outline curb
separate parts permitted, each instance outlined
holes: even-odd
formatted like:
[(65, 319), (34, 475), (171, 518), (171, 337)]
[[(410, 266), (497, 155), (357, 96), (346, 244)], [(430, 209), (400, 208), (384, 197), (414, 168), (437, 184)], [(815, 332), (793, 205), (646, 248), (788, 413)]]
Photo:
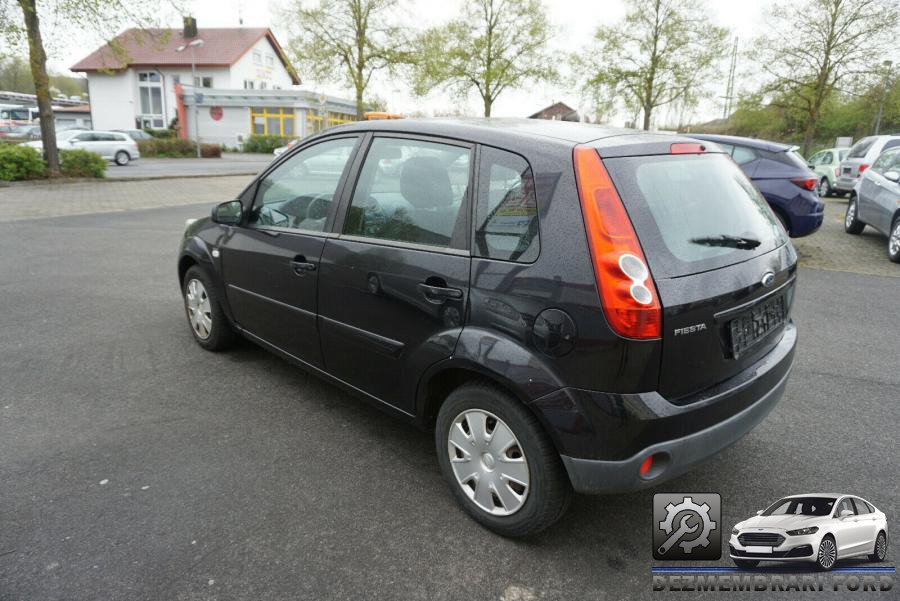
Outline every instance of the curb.
[(10, 182), (0, 181), (0, 188), (30, 187), (43, 185), (58, 186), (76, 183), (109, 183), (179, 179), (190, 179), (220, 177), (247, 176), (256, 176), (260, 170), (254, 171), (227, 173), (200, 174), (135, 176), (108, 178), (52, 178)]

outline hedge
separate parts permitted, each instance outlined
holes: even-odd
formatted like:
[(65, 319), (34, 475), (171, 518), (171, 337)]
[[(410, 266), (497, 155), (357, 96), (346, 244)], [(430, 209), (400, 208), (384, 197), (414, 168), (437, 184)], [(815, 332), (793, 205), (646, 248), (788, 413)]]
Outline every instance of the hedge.
[(259, 135), (255, 134), (248, 137), (243, 146), (243, 151), (250, 153), (262, 153), (271, 154), (277, 148), (285, 145), (294, 137), (285, 137), (274, 135)]
[(177, 131), (173, 129), (156, 129), (146, 128), (142, 131), (144, 131), (155, 138), (164, 139), (168, 139), (175, 138), (177, 134)]
[(68, 177), (80, 177), (103, 178), (107, 167), (107, 161), (98, 154), (84, 150), (76, 149), (71, 150), (59, 150), (60, 167), (61, 175)]
[[(172, 158), (191, 157), (196, 156), (196, 148), (194, 140), (179, 138), (156, 138), (151, 140), (141, 140), (137, 142), (140, 152), (143, 157), (167, 157)], [(221, 149), (218, 145), (212, 144), (201, 144), (201, 156), (205, 158), (217, 158), (221, 156)]]
[(0, 145), (0, 180), (11, 181), (42, 178), (46, 176), (46, 165), (39, 151), (31, 147), (14, 145)]

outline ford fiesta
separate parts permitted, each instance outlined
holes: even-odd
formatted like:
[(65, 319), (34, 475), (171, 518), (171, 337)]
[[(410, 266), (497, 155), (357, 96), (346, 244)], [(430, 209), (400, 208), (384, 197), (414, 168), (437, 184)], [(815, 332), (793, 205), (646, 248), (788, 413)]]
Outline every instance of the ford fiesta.
[(796, 253), (766, 203), (730, 157), (687, 138), (578, 124), (530, 120), (443, 121), (391, 120), (344, 125), (299, 143), (279, 157), (238, 196), (186, 227), (177, 267), (189, 325), (197, 344), (208, 350), (224, 350), (238, 334), (402, 419), (434, 431), (438, 463), (453, 495), (474, 519), (502, 535), (521, 536), (544, 529), (564, 514), (573, 492), (608, 493), (645, 488), (678, 475), (741, 438), (768, 414), (780, 398), (790, 371), (797, 337), (790, 315), (795, 291)]
[(733, 529), (729, 545), (731, 558), (739, 568), (754, 568), (762, 561), (814, 562), (816, 568), (823, 571), (831, 570), (837, 560), (853, 557), (867, 556), (870, 561), (881, 562), (886, 556), (888, 529), (885, 515), (870, 503), (858, 497), (838, 494), (809, 494), (783, 498), (765, 510), (758, 511), (757, 516), (737, 524)]

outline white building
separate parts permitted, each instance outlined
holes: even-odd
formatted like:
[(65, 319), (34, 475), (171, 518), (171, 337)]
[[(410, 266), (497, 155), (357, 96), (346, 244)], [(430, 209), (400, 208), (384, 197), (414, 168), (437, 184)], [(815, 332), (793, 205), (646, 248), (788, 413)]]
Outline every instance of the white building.
[[(271, 31), (266, 28), (197, 28), (194, 19), (187, 17), (184, 29), (129, 29), (70, 68), (87, 74), (93, 128), (101, 129), (166, 128), (176, 122), (181, 136), (194, 136), (194, 107), (196, 103), (201, 141), (236, 146), (252, 133), (302, 137), (325, 127), (355, 119), (355, 103), (336, 98), (327, 98), (321, 103), (318, 94), (298, 89), (300, 79)], [(196, 76), (192, 81), (192, 61)]]

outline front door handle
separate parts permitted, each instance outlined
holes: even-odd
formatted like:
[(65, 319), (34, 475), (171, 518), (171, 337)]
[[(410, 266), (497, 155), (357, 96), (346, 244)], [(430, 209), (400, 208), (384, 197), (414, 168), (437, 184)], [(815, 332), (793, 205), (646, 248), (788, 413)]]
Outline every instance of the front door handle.
[(308, 262), (304, 256), (298, 254), (290, 263), (292, 268), (297, 275), (305, 275), (305, 273), (315, 271), (316, 269), (316, 263)]
[(463, 295), (462, 290), (450, 287), (432, 285), (425, 283), (419, 283), (418, 288), (428, 301), (439, 305), (448, 299), (461, 299)]

